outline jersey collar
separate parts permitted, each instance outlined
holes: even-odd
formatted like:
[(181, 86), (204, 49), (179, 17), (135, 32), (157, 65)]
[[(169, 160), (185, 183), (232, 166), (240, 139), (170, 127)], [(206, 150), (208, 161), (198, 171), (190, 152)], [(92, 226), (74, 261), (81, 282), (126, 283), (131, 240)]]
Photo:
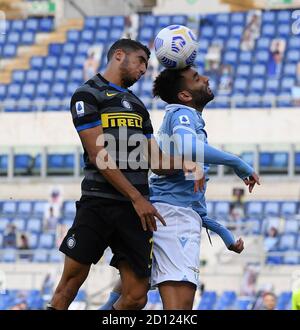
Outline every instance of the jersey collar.
[(112, 87), (117, 90), (123, 92), (128, 92), (128, 89), (122, 88), (122, 87), (108, 81), (99, 73), (97, 75), (100, 79), (111, 87)]

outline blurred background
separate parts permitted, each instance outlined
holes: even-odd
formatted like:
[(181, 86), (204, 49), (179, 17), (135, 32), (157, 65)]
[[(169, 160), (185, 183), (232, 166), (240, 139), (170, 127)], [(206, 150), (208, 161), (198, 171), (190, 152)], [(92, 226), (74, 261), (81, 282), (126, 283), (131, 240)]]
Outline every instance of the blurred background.
[[(205, 232), (202, 237), (200, 274), (201, 284), (195, 300), (194, 309), (291, 309), (292, 292), (296, 290), (300, 275), (300, 213), (299, 209), (300, 185), (300, 0), (176, 0), (176, 7), (173, 0), (84, 0), (56, 0), (44, 1), (0, 0), (0, 309), (43, 309), (50, 298), (62, 271), (63, 257), (57, 248), (74, 219), (75, 209), (74, 200), (79, 199), (83, 164), (82, 149), (69, 112), (70, 97), (78, 86), (106, 66), (106, 52), (114, 41), (122, 37), (137, 39), (153, 50), (153, 40), (160, 29), (171, 24), (187, 25), (199, 38), (199, 50), (196, 61), (199, 72), (210, 77), (210, 84), (215, 94), (215, 100), (208, 105), (203, 114), (210, 144), (239, 155), (260, 173), (262, 183), (251, 195), (227, 167), (217, 166), (211, 168), (211, 178), (207, 193), (209, 215), (230, 228), (236, 236), (245, 239), (245, 249), (240, 256), (228, 251), (220, 238), (212, 234), (212, 247)], [(110, 251), (94, 267), (70, 309), (95, 309), (105, 301), (118, 276), (116, 270), (108, 266)], [(152, 53), (147, 74), (131, 89), (143, 100), (150, 113), (156, 131), (164, 115), (164, 102), (151, 98), (152, 80), (162, 68)], [(150, 291), (147, 309), (161, 309), (161, 301), (157, 291)]]

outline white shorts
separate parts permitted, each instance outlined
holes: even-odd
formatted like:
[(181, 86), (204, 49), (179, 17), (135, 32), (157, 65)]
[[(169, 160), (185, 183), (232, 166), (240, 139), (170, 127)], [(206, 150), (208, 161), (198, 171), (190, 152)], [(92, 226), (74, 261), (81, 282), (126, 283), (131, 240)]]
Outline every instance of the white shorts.
[(199, 282), (200, 252), (200, 244), (202, 221), (198, 213), (191, 208), (180, 207), (164, 203), (153, 203), (155, 207), (162, 216), (166, 222), (167, 226), (164, 226), (157, 220), (157, 230), (153, 236), (154, 241), (153, 252), (153, 261), (151, 279), (151, 286), (155, 286), (166, 281), (185, 281), (190, 282), (198, 286)]

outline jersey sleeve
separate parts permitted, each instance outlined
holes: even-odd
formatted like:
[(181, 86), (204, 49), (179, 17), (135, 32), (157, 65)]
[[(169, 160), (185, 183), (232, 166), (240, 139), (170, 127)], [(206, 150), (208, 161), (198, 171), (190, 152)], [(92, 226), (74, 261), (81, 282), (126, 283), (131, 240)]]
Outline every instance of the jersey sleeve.
[(175, 134), (177, 132), (181, 130), (185, 130), (186, 132), (190, 132), (194, 134), (196, 134), (196, 129), (194, 116), (192, 112), (187, 109), (179, 109), (172, 114), (171, 121), (171, 134)]
[(99, 109), (99, 105), (94, 95), (88, 92), (84, 91), (76, 91), (72, 97), (70, 107), (71, 112), (74, 125), (77, 131), (78, 132), (101, 125), (101, 122)]
[(146, 111), (146, 114), (143, 121), (143, 134), (148, 138), (146, 139), (150, 139), (152, 137), (153, 133), (153, 128), (152, 124), (148, 111)]

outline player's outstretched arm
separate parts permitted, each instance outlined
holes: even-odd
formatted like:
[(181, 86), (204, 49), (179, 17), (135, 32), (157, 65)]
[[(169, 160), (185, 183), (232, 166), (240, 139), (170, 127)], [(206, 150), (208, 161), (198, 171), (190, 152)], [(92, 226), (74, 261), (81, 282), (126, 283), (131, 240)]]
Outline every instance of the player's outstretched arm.
[(224, 226), (219, 223), (215, 220), (206, 217), (204, 218), (203, 219), (203, 227), (204, 227), (214, 232), (219, 235), (228, 249), (232, 251), (237, 253), (241, 253), (243, 251), (244, 247), (244, 243), (242, 239), (240, 237), (236, 242), (234, 236), (230, 230)]

